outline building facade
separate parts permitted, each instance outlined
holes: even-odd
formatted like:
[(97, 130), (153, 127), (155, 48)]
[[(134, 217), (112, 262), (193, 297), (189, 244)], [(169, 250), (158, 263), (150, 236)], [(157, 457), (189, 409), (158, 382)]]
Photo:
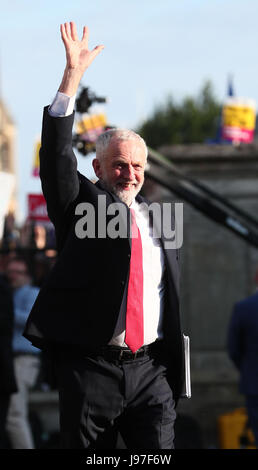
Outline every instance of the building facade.
[[(17, 179), (16, 168), (15, 161), (15, 154), (16, 132), (16, 128), (14, 122), (11, 117), (6, 106), (0, 98), (0, 173), (7, 173), (13, 175), (16, 183)], [(17, 206), (15, 191), (15, 186), (14, 188), (9, 203), (8, 212), (15, 213)]]
[[(181, 251), (181, 314), (184, 333), (190, 336), (191, 346), (192, 399), (188, 400), (181, 400), (178, 409), (179, 414), (192, 416), (200, 427), (204, 440), (204, 446), (218, 447), (217, 425), (219, 416), (244, 405), (244, 397), (238, 393), (238, 373), (228, 356), (226, 345), (228, 325), (234, 303), (252, 294), (257, 287), (255, 283), (255, 274), (258, 267), (258, 249), (237, 236), (225, 227), (213, 221), (184, 200), (184, 239)], [(167, 157), (180, 171), (206, 186), (257, 219), (257, 234), (258, 232), (258, 145), (242, 145), (235, 147), (228, 145), (197, 145), (169, 146), (159, 149), (160, 153)], [(183, 201), (179, 196), (147, 180), (148, 197), (165, 201)]]

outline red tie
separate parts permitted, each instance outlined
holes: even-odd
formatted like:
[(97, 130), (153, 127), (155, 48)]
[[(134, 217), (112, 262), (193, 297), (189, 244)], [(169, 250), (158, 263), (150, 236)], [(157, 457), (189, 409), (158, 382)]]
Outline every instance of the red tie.
[(136, 223), (134, 210), (131, 208), (131, 232), (132, 236), (131, 241), (131, 251), (130, 270), (128, 286), (126, 320), (126, 329), (125, 342), (132, 352), (137, 351), (142, 346), (144, 341), (143, 336), (143, 277), (142, 254), (142, 245), (140, 232)]

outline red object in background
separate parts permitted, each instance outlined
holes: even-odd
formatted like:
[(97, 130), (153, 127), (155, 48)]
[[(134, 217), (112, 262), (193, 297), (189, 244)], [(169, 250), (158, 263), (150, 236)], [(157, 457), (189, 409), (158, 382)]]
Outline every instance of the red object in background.
[(48, 222), (50, 221), (48, 216), (46, 202), (44, 197), (43, 194), (29, 194), (28, 197), (28, 219), (31, 220), (35, 221)]

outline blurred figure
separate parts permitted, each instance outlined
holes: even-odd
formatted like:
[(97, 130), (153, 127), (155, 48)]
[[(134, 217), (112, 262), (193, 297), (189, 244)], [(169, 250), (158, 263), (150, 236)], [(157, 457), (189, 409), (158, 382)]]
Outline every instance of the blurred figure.
[(47, 234), (46, 229), (43, 225), (39, 224), (35, 224), (34, 227), (33, 236), (34, 234), (34, 240), (35, 244), (38, 249), (44, 249), (46, 246), (46, 240)]
[(40, 361), (39, 350), (33, 347), (22, 335), (27, 318), (37, 296), (39, 289), (31, 286), (31, 279), (28, 265), (25, 259), (17, 257), (10, 260), (7, 266), (6, 274), (13, 294), (14, 314), (14, 321), (13, 344), (15, 375), (18, 388), (18, 392), (13, 394), (11, 398), (7, 418), (7, 431), (10, 442), (13, 449), (34, 449), (33, 439), (28, 419), (28, 395), (29, 389), (35, 385), (38, 375), (40, 367)]
[(19, 245), (24, 248), (30, 246), (32, 233), (31, 224), (32, 223), (28, 220), (27, 219), (22, 227), (21, 226), (20, 232), (20, 236)]
[[(258, 446), (258, 290), (255, 294), (235, 304), (229, 325), (228, 334), (228, 351), (230, 357), (239, 371), (240, 375), (240, 382), (239, 387), (240, 393), (245, 395), (249, 424), (253, 432), (255, 438), (256, 446)], [(256, 275), (255, 279), (258, 287), (258, 276)]]
[(11, 394), (17, 391), (16, 381), (15, 380), (12, 347), (13, 325), (13, 309), (12, 298), (3, 275), (0, 273), (0, 449), (4, 449), (6, 446), (5, 428), (8, 409)]

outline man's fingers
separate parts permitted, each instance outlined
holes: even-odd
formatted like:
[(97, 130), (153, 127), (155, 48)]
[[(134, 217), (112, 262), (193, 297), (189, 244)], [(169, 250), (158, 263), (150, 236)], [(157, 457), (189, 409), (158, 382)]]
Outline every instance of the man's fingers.
[(60, 27), (61, 35), (62, 39), (64, 42), (65, 43), (66, 43), (68, 39), (67, 36), (65, 28), (63, 24), (61, 24)]
[(93, 59), (104, 49), (104, 45), (100, 45), (96, 46), (91, 52), (91, 56), (92, 54)]
[(70, 24), (71, 36), (73, 40), (78, 40), (77, 30), (76, 28), (76, 24), (74, 22), (70, 22)]
[(85, 42), (86, 47), (88, 48), (88, 42), (89, 34), (89, 30), (87, 26), (84, 26), (83, 31), (82, 41)]
[(65, 22), (67, 23), (64, 24), (66, 35), (68, 40), (71, 40), (72, 38), (71, 36), (70, 23)]

